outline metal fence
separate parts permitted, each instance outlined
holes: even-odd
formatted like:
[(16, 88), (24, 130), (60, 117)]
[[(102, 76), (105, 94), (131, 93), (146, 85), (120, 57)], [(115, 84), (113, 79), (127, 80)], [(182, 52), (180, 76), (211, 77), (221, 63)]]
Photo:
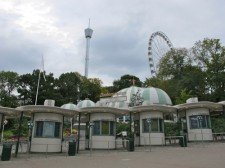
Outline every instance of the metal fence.
[[(127, 139), (118, 139), (114, 140), (104, 140), (94, 140), (90, 141), (86, 140), (80, 140), (79, 144), (80, 148), (78, 155), (79, 154), (86, 154), (87, 156), (91, 156), (92, 154), (101, 153), (101, 154), (113, 152), (128, 152), (129, 140)], [(61, 144), (60, 148), (61, 148), (60, 152), (52, 152), (51, 149), (56, 145), (59, 147), (59, 144), (44, 144), (32, 143), (33, 148), (35, 146), (41, 146), (43, 150), (41, 151), (44, 151), (40, 153), (36, 152), (30, 152), (30, 144), (28, 141), (20, 141), (18, 148), (18, 157), (23, 157), (27, 158), (34, 157), (40, 157), (63, 156), (68, 156), (69, 142), (70, 141), (63, 141)], [(147, 137), (137, 137), (136, 141), (134, 143), (135, 147), (135, 151), (148, 151), (157, 150), (160, 148), (174, 146), (180, 147), (180, 141), (185, 141), (184, 136), (166, 136), (165, 138), (159, 137), (151, 137), (151, 140)], [(225, 132), (220, 132), (222, 133), (215, 133), (211, 134), (212, 138), (211, 142), (218, 142), (225, 141)], [(200, 133), (196, 133), (192, 136), (195, 137), (193, 140), (196, 144), (200, 142), (204, 143), (204, 137), (207, 135), (200, 135)], [(11, 143), (12, 145), (12, 156), (16, 155), (15, 154), (17, 141), (11, 141), (9, 142), (4, 142), (7, 143)], [(102, 149), (99, 149), (93, 148), (93, 144), (101, 145), (102, 144), (106, 147)], [(0, 143), (0, 156), (2, 153), (3, 143)], [(203, 136), (203, 139), (199, 141), (196, 137)], [(158, 144), (156, 145), (151, 142), (156, 142), (156, 140)], [(111, 148), (113, 143), (115, 148)], [(205, 143), (204, 146), (207, 146), (207, 143)], [(140, 141), (142, 141), (142, 143), (140, 146)]]

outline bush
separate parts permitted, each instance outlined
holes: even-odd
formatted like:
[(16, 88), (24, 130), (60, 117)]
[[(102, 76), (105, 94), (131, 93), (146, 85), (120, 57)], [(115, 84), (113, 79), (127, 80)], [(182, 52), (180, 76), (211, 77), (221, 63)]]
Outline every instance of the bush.
[(225, 132), (225, 117), (224, 119), (221, 115), (221, 117), (213, 118), (211, 118), (212, 130), (212, 131), (216, 133)]
[(164, 131), (166, 136), (169, 135), (179, 135), (180, 133), (181, 128), (180, 123), (164, 123)]

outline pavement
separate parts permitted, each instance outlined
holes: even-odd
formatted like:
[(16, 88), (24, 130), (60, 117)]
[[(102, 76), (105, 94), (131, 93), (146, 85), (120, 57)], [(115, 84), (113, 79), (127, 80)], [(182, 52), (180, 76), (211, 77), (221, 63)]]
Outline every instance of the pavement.
[(188, 147), (171, 146), (151, 147), (136, 147), (134, 152), (129, 152), (125, 150), (93, 150), (90, 155), (90, 151), (81, 151), (74, 156), (69, 156), (65, 153), (60, 154), (56, 155), (52, 154), (44, 155), (46, 154), (19, 154), (17, 158), (13, 157), (8, 161), (0, 161), (0, 168), (140, 168), (148, 167), (153, 168), (225, 168), (225, 143), (219, 142), (215, 143), (211, 142), (203, 143), (196, 143), (188, 144)]

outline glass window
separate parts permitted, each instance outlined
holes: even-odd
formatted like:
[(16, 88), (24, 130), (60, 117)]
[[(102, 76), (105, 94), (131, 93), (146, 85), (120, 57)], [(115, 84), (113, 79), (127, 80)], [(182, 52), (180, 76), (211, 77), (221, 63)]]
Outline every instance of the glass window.
[(94, 121), (94, 126), (93, 128), (94, 132), (93, 130), (93, 135), (115, 135), (114, 130), (114, 126), (115, 122), (113, 121)]
[(54, 137), (60, 137), (60, 123), (58, 122), (55, 123), (55, 128)]
[(93, 134), (96, 135), (100, 135), (100, 121), (94, 121), (94, 128), (93, 126), (94, 130)]
[(159, 119), (159, 127), (160, 131), (159, 129), (160, 132), (164, 132), (164, 127), (163, 123), (164, 125), (163, 119)]
[(114, 122), (112, 121), (110, 121), (110, 135), (114, 135)]
[(151, 119), (151, 132), (159, 132), (159, 128), (158, 121), (160, 119)]
[(36, 129), (35, 136), (38, 137), (53, 138), (59, 138), (60, 136), (60, 125), (62, 125), (58, 122), (48, 121), (36, 121)]
[(147, 119), (143, 119), (143, 132), (149, 132), (149, 125), (147, 121)]
[(194, 116), (190, 116), (189, 119), (190, 125), (190, 129), (196, 129), (207, 128), (211, 128), (210, 119), (209, 115), (192, 115)]
[(54, 137), (55, 127), (55, 122), (51, 122), (47, 121), (48, 122), (44, 122), (43, 131), (43, 137)]
[(37, 137), (41, 137), (43, 132), (43, 122), (41, 121), (36, 121), (36, 135)]
[(164, 128), (163, 130), (163, 120), (158, 118), (151, 118), (150, 127), (149, 124), (147, 121), (149, 119), (145, 119), (141, 120), (143, 121), (143, 132), (145, 133), (149, 132), (149, 126), (150, 128), (150, 132), (163, 132)]
[(109, 135), (109, 122), (107, 121), (102, 121), (102, 135)]
[(193, 129), (198, 129), (199, 126), (198, 125), (197, 117), (195, 116), (190, 116), (190, 128)]

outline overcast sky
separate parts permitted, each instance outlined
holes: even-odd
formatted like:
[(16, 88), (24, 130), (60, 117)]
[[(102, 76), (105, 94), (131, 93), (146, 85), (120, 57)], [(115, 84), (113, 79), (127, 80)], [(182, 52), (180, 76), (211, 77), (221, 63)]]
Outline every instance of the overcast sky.
[(44, 55), (45, 69), (47, 74), (51, 72), (56, 77), (63, 73), (72, 72), (78, 72), (84, 76), (84, 71), (86, 44), (86, 40), (84, 34), (84, 29), (88, 27), (88, 20), (91, 19), (91, 27), (94, 31), (90, 44), (89, 77), (94, 77), (102, 80), (104, 86), (112, 85), (113, 80), (119, 79), (122, 75), (127, 74), (135, 75), (143, 81), (147, 78), (151, 77), (148, 60), (148, 42), (151, 34), (157, 31), (161, 31), (165, 33), (173, 44), (174, 47), (184, 47), (189, 48), (193, 46), (196, 41), (206, 38), (219, 38), (224, 46), (225, 44), (225, 23), (224, 19), (225, 13), (225, 0), (112, 0), (25, 0), (0, 0), (0, 70), (17, 72), (19, 74), (32, 73), (33, 70), (41, 67), (41, 60), (42, 54)]

